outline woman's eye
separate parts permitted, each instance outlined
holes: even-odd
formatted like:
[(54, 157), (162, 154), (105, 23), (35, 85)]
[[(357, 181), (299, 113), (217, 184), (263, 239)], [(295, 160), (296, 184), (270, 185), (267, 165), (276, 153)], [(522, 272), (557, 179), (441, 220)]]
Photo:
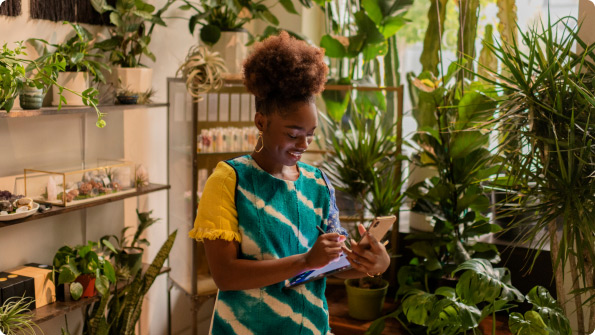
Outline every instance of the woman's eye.
[(292, 139), (297, 139), (297, 136), (291, 135), (293, 134), (288, 134), (288, 137)]

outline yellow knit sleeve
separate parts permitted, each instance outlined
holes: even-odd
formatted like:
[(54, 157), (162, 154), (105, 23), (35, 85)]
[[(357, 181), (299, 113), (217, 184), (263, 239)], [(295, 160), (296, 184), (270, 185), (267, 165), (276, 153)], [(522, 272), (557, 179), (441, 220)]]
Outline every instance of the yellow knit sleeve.
[(224, 162), (219, 162), (215, 169), (207, 181), (203, 192), (199, 202), (198, 212), (194, 227), (189, 233), (189, 236), (199, 241), (206, 239), (210, 240), (221, 239), (228, 241), (236, 241), (241, 242), (241, 236), (239, 232), (237, 213), (235, 202), (236, 172), (231, 166)]

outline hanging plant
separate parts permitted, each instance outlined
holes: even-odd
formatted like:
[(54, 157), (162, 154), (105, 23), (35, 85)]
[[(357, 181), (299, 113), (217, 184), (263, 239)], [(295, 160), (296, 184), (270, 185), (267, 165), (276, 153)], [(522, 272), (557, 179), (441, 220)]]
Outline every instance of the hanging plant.
[(202, 100), (202, 94), (206, 93), (212, 90), (218, 90), (223, 84), (223, 74), (227, 72), (223, 59), (220, 57), (218, 52), (212, 52), (203, 46), (195, 46), (190, 49), (184, 62), (177, 71), (176, 75), (181, 73), (186, 82), (186, 86), (189, 93), (198, 101)]

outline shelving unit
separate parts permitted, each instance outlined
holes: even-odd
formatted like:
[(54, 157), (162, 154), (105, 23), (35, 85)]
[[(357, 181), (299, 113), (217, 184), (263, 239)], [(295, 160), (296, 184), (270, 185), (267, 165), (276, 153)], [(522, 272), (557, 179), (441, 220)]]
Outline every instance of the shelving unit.
[(48, 211), (36, 213), (28, 217), (20, 219), (0, 222), (0, 228), (40, 219), (48, 217), (62, 214), (83, 209), (97, 206), (112, 202), (134, 197), (145, 194), (170, 189), (170, 185), (154, 184), (150, 184), (147, 186), (138, 188), (135, 192), (103, 198), (98, 199), (94, 201), (81, 204), (64, 207), (54, 206)]
[[(96, 113), (95, 109), (87, 106), (75, 107), (69, 107), (65, 105), (60, 109), (57, 107), (44, 107), (40, 109), (32, 110), (28, 110), (14, 109), (10, 112), (0, 111), (0, 118), (24, 118), (42, 116), (73, 114)], [(168, 103), (152, 103), (154, 104), (138, 105), (104, 105), (98, 106), (99, 110), (106, 113), (113, 111), (117, 111), (125, 109), (141, 109), (161, 107), (167, 107)]]
[[(66, 105), (59, 109), (55, 107), (46, 107), (36, 110), (26, 110), (14, 109), (9, 113), (0, 110), (0, 122), (6, 120), (4, 125), (10, 127), (9, 119), (34, 118), (42, 116), (49, 117), (61, 115), (77, 115), (83, 121), (77, 124), (78, 129), (75, 133), (82, 136), (82, 138), (65, 140), (81, 140), (80, 161), (82, 165), (88, 160), (87, 152), (93, 149), (87, 147), (87, 136), (86, 121), (95, 116), (96, 112), (93, 107), (70, 107)], [(158, 184), (152, 183), (146, 186), (137, 188), (134, 192), (118, 194), (107, 197), (100, 197), (92, 201), (80, 204), (76, 204), (64, 207), (54, 205), (50, 210), (43, 212), (38, 212), (28, 217), (16, 220), (0, 222), (0, 228), (17, 226), (21, 224), (78, 211), (85, 213), (87, 209), (122, 200), (156, 192), (169, 190), (170, 186), (166, 184)], [(84, 307), (99, 300), (99, 295), (95, 297), (66, 302), (56, 302), (32, 311), (33, 321), (38, 324), (48, 321)], [(106, 113), (135, 109), (150, 109), (167, 107), (168, 103), (153, 103), (144, 105), (103, 105), (98, 107), (101, 112)], [(11, 140), (19, 140), (19, 136), (27, 136), (22, 127), (15, 137), (7, 137)], [(169, 273), (171, 268), (165, 267), (161, 269), (160, 274)], [(84, 214), (80, 218), (82, 223), (87, 222)], [(57, 163), (61, 158), (59, 153), (55, 158)], [(142, 267), (146, 269), (150, 265), (146, 264)], [(12, 174), (0, 177), (12, 177)], [(118, 283), (122, 287), (127, 283)], [(45, 161), (39, 162), (44, 164), (49, 162)], [(52, 254), (55, 250), (48, 250)], [(16, 169), (11, 166), (12, 171)]]
[[(68, 302), (57, 301), (30, 312), (33, 316), (32, 321), (36, 323), (41, 323), (61, 316), (72, 311), (75, 311), (100, 300), (100, 295), (89, 298), (85, 298), (75, 301), (66, 301)], [(170, 272), (172, 268), (164, 267), (160, 270), (159, 275)], [(123, 288), (128, 282), (122, 282), (117, 284), (119, 289)], [(149, 267), (149, 264), (143, 264), (143, 272)]]

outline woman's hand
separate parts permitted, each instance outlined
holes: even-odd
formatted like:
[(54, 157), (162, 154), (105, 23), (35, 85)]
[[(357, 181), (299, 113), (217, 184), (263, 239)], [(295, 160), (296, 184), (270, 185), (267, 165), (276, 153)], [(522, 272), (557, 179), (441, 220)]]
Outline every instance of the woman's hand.
[(353, 240), (351, 240), (351, 246), (352, 250), (347, 249), (344, 245), (341, 249), (345, 252), (348, 260), (354, 269), (362, 273), (373, 275), (380, 274), (386, 271), (390, 264), (390, 258), (384, 245), (377, 240), (375, 236), (366, 232), (365, 228), (361, 224), (357, 226), (361, 236), (367, 235), (368, 237), (369, 245), (360, 245)]
[(346, 239), (345, 236), (335, 233), (328, 233), (319, 236), (313, 247), (304, 255), (307, 268), (310, 269), (314, 269), (321, 268), (340, 257), (342, 250), (343, 243)]

